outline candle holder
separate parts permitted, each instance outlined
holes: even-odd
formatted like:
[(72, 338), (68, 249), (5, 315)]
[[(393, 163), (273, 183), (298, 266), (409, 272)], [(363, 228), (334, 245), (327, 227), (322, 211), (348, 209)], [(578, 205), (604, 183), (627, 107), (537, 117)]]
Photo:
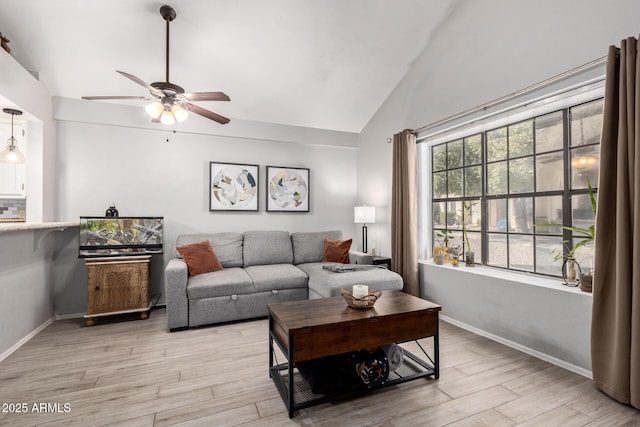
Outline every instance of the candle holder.
[(362, 309), (363, 308), (373, 308), (376, 301), (382, 296), (382, 290), (373, 291), (369, 291), (368, 295), (358, 299), (354, 297), (352, 291), (348, 289), (342, 288), (341, 294), (347, 303), (349, 307)]

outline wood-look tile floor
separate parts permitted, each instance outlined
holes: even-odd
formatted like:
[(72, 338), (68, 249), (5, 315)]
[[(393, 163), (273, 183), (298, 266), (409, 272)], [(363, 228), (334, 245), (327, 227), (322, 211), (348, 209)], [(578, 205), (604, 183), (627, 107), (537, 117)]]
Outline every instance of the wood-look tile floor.
[(640, 411), (617, 403), (596, 390), (588, 379), (441, 321), (441, 376), (439, 380), (422, 379), (395, 386), (353, 399), (307, 408), (291, 420), (268, 372), (268, 324), (266, 319), (228, 324), (171, 333), (167, 333), (165, 309), (158, 309), (146, 320), (131, 318), (116, 320), (99, 319), (97, 326), (85, 327), (81, 319), (56, 321), (0, 364), (0, 411), (0, 426), (98, 426), (102, 425), (149, 426), (357, 426), (640, 426)]

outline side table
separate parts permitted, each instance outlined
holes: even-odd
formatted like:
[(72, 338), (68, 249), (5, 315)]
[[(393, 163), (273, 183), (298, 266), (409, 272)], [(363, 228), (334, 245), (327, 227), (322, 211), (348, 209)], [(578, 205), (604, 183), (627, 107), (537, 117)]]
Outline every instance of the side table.
[(391, 270), (391, 258), (387, 257), (379, 256), (373, 256), (373, 264), (376, 265), (384, 265), (386, 264), (388, 269)]
[(85, 315), (87, 326), (93, 326), (95, 322), (95, 317), (117, 314), (140, 312), (140, 319), (147, 319), (151, 306), (149, 299), (149, 265), (151, 258), (150, 254), (142, 256), (128, 256), (93, 258), (85, 259), (87, 270), (87, 311)]

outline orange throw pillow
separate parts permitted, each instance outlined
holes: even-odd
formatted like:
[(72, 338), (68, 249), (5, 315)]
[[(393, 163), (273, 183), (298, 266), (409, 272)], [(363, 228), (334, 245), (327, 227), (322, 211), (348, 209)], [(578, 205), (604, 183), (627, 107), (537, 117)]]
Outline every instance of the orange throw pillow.
[(344, 240), (336, 240), (324, 239), (324, 256), (323, 261), (328, 262), (336, 262), (346, 264), (350, 263), (349, 256), (349, 251), (352, 243), (352, 239)]
[(210, 245), (209, 240), (177, 247), (176, 248), (186, 263), (189, 271), (189, 275), (192, 276), (209, 272), (218, 271), (223, 269), (216, 255)]

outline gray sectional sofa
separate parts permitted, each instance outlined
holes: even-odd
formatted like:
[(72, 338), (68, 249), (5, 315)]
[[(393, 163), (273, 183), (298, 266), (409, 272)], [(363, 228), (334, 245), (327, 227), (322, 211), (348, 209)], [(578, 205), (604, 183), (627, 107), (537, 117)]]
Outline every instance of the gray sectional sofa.
[[(219, 271), (189, 276), (186, 263), (178, 255), (169, 261), (165, 270), (165, 284), (168, 324), (171, 331), (209, 324), (267, 316), (267, 303), (327, 297), (340, 295), (341, 287), (349, 288), (355, 284), (367, 284), (371, 290), (402, 290), (404, 281), (397, 273), (381, 268), (339, 273), (328, 271), (322, 267), (330, 263), (322, 262), (324, 253), (324, 239), (337, 240), (343, 239), (341, 231), (311, 232), (261, 231), (251, 231), (243, 233), (231, 233), (187, 234), (177, 237), (176, 247), (208, 240), (223, 268)], [(366, 253), (350, 251), (350, 264), (372, 264), (372, 257)]]

